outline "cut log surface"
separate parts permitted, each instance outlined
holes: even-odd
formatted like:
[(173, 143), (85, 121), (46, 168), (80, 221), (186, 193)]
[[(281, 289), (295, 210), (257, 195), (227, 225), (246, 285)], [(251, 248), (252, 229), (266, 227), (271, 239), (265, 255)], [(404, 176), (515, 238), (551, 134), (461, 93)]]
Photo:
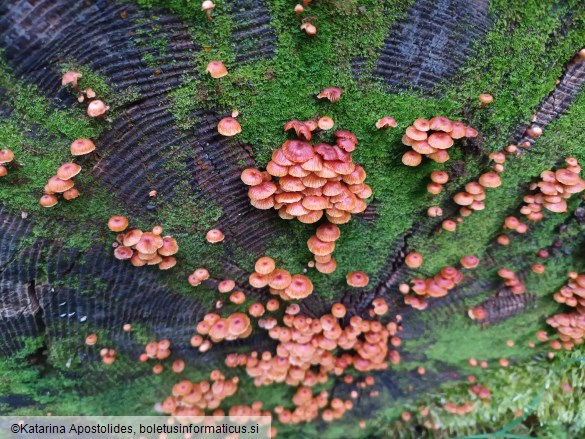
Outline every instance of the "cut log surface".
[[(72, 2), (68, 0), (1, 0), (0, 5), (0, 49), (15, 77), (38, 88), (54, 108), (65, 109), (77, 103), (74, 95), (60, 86), (62, 64), (82, 65), (107, 79), (115, 94), (132, 90), (135, 96), (122, 105), (96, 142), (96, 160), (90, 172), (98, 185), (113, 193), (129, 212), (141, 219), (155, 219), (160, 205), (178, 203), (187, 191), (189, 201), (221, 209), (221, 216), (214, 225), (230, 236), (226, 273), (237, 282), (237, 288), (254, 297), (269, 297), (268, 293), (247, 286), (247, 273), (235, 255), (260, 258), (269, 241), (287, 226), (274, 210), (266, 211), (252, 207), (240, 178), (242, 168), (258, 166), (251, 146), (235, 138), (219, 136), (216, 125), (227, 109), (200, 108), (187, 116), (192, 124), (186, 129), (174, 118), (172, 92), (185, 84), (201, 80), (202, 69), (195, 64), (195, 56), (203, 50), (185, 20), (165, 10), (145, 9), (129, 2), (103, 0)], [(0, 356), (8, 357), (24, 347), (26, 337), (44, 336), (46, 345), (84, 338), (88, 328), (101, 328), (110, 343), (134, 361), (145, 347), (120, 330), (125, 322), (140, 322), (152, 335), (173, 340), (173, 352), (205, 368), (221, 364), (226, 353), (244, 346), (260, 351), (275, 345), (263, 332), (202, 354), (188, 345), (196, 325), (209, 310), (200, 306), (197, 295), (182, 295), (173, 290), (158, 271), (140, 270), (116, 260), (100, 240), (84, 252), (44, 238), (37, 231), (55, 226), (53, 221), (8, 210), (0, 204)], [(388, 28), (371, 73), (358, 58), (351, 63), (356, 77), (370, 77), (391, 92), (411, 90), (432, 95), (457, 74), (471, 55), (472, 47), (489, 32), (494, 22), (487, 0), (417, 0), (407, 8), (403, 17)], [(447, 297), (431, 303), (425, 317), (405, 304), (397, 286), (413, 277), (404, 261), (414, 237), (431, 236), (458, 206), (448, 204), (443, 218), (423, 218), (413, 223), (391, 246), (390, 256), (379, 273), (372, 273), (373, 284), (362, 292), (340, 291), (337, 298), (353, 314), (366, 317), (373, 298), (384, 297), (390, 305), (390, 314), (409, 322), (400, 335), (404, 340), (422, 340), (435, 325), (448, 321), (455, 314), (466, 315), (466, 300), (477, 296), (487, 312), (486, 325), (499, 324), (533, 306), (533, 295), (514, 296), (498, 283), (467, 279)], [(224, 7), (229, 15), (234, 67), (267, 61), (277, 53), (277, 30), (268, 2), (257, 0), (229, 0)], [(585, 62), (569, 61), (558, 85), (537, 107), (533, 123), (544, 129), (564, 114), (577, 97), (585, 80)], [(449, 364), (422, 377), (408, 370), (391, 370), (379, 373), (379, 383), (395, 401), (408, 398), (405, 382), (421, 394), (463, 374)], [(301, 303), (302, 312), (314, 318), (327, 312), (332, 302), (314, 294)], [(165, 52), (141, 45), (131, 37), (151, 32), (155, 22), (157, 35), (168, 43)], [(137, 378), (136, 366), (129, 362), (125, 369), (96, 377), (114, 382)], [(381, 204), (376, 198), (359, 218), (368, 224), (376, 225)], [(95, 350), (76, 345), (80, 357), (90, 368), (101, 360)], [(406, 346), (401, 351), (404, 360), (424, 364), (424, 351)], [(526, 123), (511, 134), (511, 143), (535, 142), (525, 135)], [(0, 116), (7, 118), (13, 110), (0, 86)], [(365, 414), (378, 408), (373, 401), (364, 401), (359, 410)], [(146, 63), (147, 55), (156, 58), (156, 69)], [(342, 393), (347, 386), (339, 379), (335, 388)], [(83, 225), (60, 224), (75, 230), (83, 229)], [(154, 202), (148, 193), (154, 189), (159, 194)], [(217, 275), (208, 282), (214, 287), (220, 279)], [(462, 189), (450, 186), (449, 194)], [(19, 406), (17, 397), (8, 403)]]

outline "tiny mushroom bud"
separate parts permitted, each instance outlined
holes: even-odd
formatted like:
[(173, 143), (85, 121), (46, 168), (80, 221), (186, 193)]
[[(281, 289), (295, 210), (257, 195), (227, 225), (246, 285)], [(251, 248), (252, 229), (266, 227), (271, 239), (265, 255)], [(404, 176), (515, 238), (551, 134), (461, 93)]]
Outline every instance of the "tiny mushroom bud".
[(483, 107), (493, 102), (493, 96), (490, 94), (484, 93), (479, 96), (479, 99)]
[(218, 229), (212, 229), (207, 232), (206, 236), (206, 240), (210, 243), (218, 243), (224, 240), (224, 234)]

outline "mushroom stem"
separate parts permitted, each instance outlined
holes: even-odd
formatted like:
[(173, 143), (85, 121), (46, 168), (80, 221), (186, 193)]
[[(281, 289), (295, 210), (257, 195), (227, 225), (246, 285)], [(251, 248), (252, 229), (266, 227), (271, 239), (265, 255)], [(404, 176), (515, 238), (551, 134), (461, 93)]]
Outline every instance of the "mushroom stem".
[(206, 9), (206, 14), (209, 21), (211, 21), (212, 20), (211, 9), (207, 10)]

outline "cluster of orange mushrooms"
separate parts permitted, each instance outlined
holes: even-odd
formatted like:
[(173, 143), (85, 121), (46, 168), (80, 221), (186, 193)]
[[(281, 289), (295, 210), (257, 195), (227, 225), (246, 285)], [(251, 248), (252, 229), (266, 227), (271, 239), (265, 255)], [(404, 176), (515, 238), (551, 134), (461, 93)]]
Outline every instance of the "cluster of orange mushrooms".
[(318, 271), (325, 274), (329, 274), (334, 272), (336, 268), (336, 261), (332, 257), (332, 253), (335, 248), (335, 242), (340, 236), (340, 230), (336, 225), (326, 222), (318, 227), (315, 234), (308, 239), (307, 243), (309, 250), (315, 257), (315, 261), (309, 264), (310, 266), (314, 266)]
[[(433, 277), (427, 279), (415, 278), (411, 280), (411, 286), (403, 284), (399, 287), (401, 293), (405, 294), (405, 303), (418, 310), (423, 310), (427, 308), (428, 304), (425, 298), (438, 298), (446, 296), (448, 292), (463, 280), (463, 275), (458, 269), (448, 266), (441, 269), (439, 273)], [(409, 294), (411, 290), (416, 294)]]
[[(275, 355), (265, 351), (260, 356), (255, 352), (249, 355), (241, 354), (228, 354), (225, 362), (228, 367), (246, 366), (247, 374), (254, 378), (255, 385), (260, 386), (283, 382), (292, 386), (304, 386), (311, 387), (327, 381), (330, 374), (339, 376), (350, 366), (361, 372), (388, 368), (388, 359), (394, 364), (399, 364), (400, 356), (397, 350), (388, 351), (388, 340), (394, 346), (400, 346), (400, 340), (396, 335), (399, 326), (393, 321), (385, 326), (377, 320), (368, 320), (353, 315), (349, 320), (349, 324), (345, 325), (343, 320), (346, 315), (346, 309), (344, 305), (337, 303), (331, 307), (331, 313), (314, 319), (298, 314), (301, 308), (289, 309), (282, 319), (283, 326), (271, 326), (268, 331), (270, 337), (278, 341)], [(388, 310), (388, 306), (383, 299), (378, 298), (373, 305), (374, 316), (384, 315)], [(311, 370), (312, 366), (319, 366), (318, 371)]]
[(7, 166), (14, 160), (14, 154), (12, 150), (8, 149), (3, 149), (1, 150), (0, 151), (0, 178), (5, 176), (8, 174), (8, 170)]
[[(249, 317), (243, 313), (237, 312), (231, 314), (226, 318), (222, 318), (218, 313), (209, 313), (204, 316), (204, 319), (197, 324), (196, 329), (201, 336), (195, 335), (191, 340), (191, 345), (199, 348), (203, 352), (207, 350), (211, 347), (211, 343), (218, 343), (224, 340), (229, 340), (243, 339), (249, 337), (252, 332), (252, 326)], [(203, 340), (203, 335), (209, 336), (210, 340)], [(206, 346), (202, 349), (200, 348)]]
[(181, 381), (173, 386), (172, 391), (172, 395), (167, 397), (160, 406), (160, 410), (164, 413), (176, 416), (204, 416), (207, 411), (215, 410), (212, 415), (220, 416), (225, 414), (222, 410), (218, 409), (223, 400), (235, 394), (238, 388), (239, 379), (236, 377), (228, 379), (218, 370), (213, 370), (210, 375), (210, 381), (203, 381), (196, 383), (186, 380)]
[(459, 405), (453, 402), (447, 402), (443, 404), (443, 409), (449, 413), (460, 415), (465, 415), (470, 413), (474, 410), (474, 406), (472, 401), (467, 401), (464, 403)]
[(533, 221), (540, 221), (543, 217), (542, 209), (543, 207), (552, 212), (561, 213), (567, 211), (567, 200), (574, 194), (580, 193), (585, 190), (585, 181), (579, 177), (581, 169), (577, 159), (571, 157), (566, 159), (567, 166), (554, 172), (549, 170), (543, 171), (540, 176), (541, 180), (537, 183), (533, 183), (529, 186), (531, 190), (538, 190), (538, 193), (531, 195), (526, 195), (524, 198), (525, 205), (521, 208), (521, 213), (527, 216), (527, 218)]
[(160, 270), (168, 270), (176, 265), (176, 259), (173, 255), (177, 253), (179, 249), (178, 245), (175, 239), (170, 236), (161, 236), (163, 230), (161, 226), (156, 226), (149, 232), (145, 232), (138, 228), (134, 228), (127, 230), (129, 224), (127, 216), (112, 216), (108, 222), (108, 228), (113, 232), (119, 233), (116, 237), (116, 241), (113, 245), (115, 258), (119, 260), (129, 260), (132, 265), (136, 267), (148, 265), (157, 265)]
[(438, 163), (443, 163), (449, 160), (449, 155), (447, 150), (453, 146), (455, 140), (467, 137), (476, 137), (478, 134), (477, 130), (457, 121), (452, 121), (446, 117), (442, 116), (437, 116), (428, 120), (423, 118), (419, 118), (414, 121), (412, 125), (407, 128), (405, 134), (402, 138), (402, 144), (412, 147), (412, 150), (405, 153), (402, 157), (402, 162), (407, 166), (418, 166), (422, 161), (423, 155)]
[[(242, 182), (250, 186), (248, 193), (252, 206), (261, 209), (278, 209), (280, 218), (287, 219), (295, 218), (304, 223), (314, 223), (320, 220), (324, 213), (330, 222), (336, 224), (347, 223), (351, 218), (351, 214), (363, 212), (367, 206), (364, 200), (371, 196), (372, 190), (364, 181), (366, 177), (365, 169), (352, 161), (351, 152), (355, 150), (358, 140), (354, 133), (340, 129), (334, 133), (336, 140), (334, 145), (321, 142), (313, 146), (310, 142), (313, 136), (312, 132), (318, 128), (317, 123), (303, 122), (293, 120), (284, 125), (285, 131), (292, 130), (296, 132), (297, 139), (285, 141), (281, 147), (274, 151), (264, 173), (254, 168), (245, 169), (241, 175)], [(273, 182), (273, 176), (279, 180)]]
[[(560, 289), (560, 291), (554, 294), (554, 300), (559, 303), (575, 308), (575, 311), (570, 313), (559, 313), (547, 319), (547, 323), (557, 330), (562, 347), (568, 350), (572, 349), (573, 345), (582, 344), (585, 338), (585, 274), (579, 274), (572, 271), (569, 275), (570, 279), (568, 283)], [(554, 348), (558, 348), (558, 346), (550, 345)]]
[(497, 273), (500, 278), (504, 279), (505, 284), (510, 290), (514, 294), (518, 295), (524, 293), (526, 289), (525, 287), (516, 274), (512, 270), (505, 268), (500, 268)]
[(322, 410), (321, 417), (325, 422), (329, 422), (341, 419), (347, 410), (353, 409), (353, 402), (350, 400), (343, 400), (340, 398), (332, 398), (330, 401), (328, 392), (324, 391), (314, 396), (311, 389), (305, 386), (300, 386), (291, 400), (295, 407), (292, 411), (279, 406), (275, 407), (275, 412), (278, 416), (278, 420), (283, 424), (298, 424), (302, 422), (311, 422), (318, 418), (319, 414), (319, 410)]
[(63, 198), (69, 201), (75, 199), (79, 196), (79, 191), (74, 186), (73, 178), (81, 172), (81, 166), (75, 163), (70, 162), (62, 165), (58, 170), (55, 176), (50, 178), (44, 188), (45, 195), (41, 197), (39, 202), (42, 207), (51, 207), (57, 204), (58, 200), (56, 194), (62, 194)]
[(256, 288), (262, 288), (268, 286), (271, 294), (277, 295), (283, 300), (289, 301), (296, 299), (303, 299), (309, 296), (313, 291), (313, 285), (309, 278), (301, 274), (292, 275), (286, 270), (276, 268), (275, 262), (272, 258), (264, 256), (256, 261), (255, 268), (255, 272), (249, 276), (249, 281), (250, 285)]
[(68, 71), (63, 75), (61, 83), (63, 87), (70, 85), (73, 87), (77, 94), (77, 100), (81, 103), (88, 99), (87, 115), (91, 117), (102, 117), (109, 108), (103, 101), (96, 99), (96, 93), (90, 88), (81, 90), (78, 84), (79, 79), (83, 76), (81, 73), (74, 71)]

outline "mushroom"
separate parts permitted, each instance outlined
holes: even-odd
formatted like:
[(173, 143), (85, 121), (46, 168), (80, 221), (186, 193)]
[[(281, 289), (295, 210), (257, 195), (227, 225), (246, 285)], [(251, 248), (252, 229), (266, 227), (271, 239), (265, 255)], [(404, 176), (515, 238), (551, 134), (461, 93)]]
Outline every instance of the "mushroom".
[(103, 101), (99, 100), (94, 100), (88, 104), (87, 112), (88, 116), (93, 117), (99, 117), (104, 115), (107, 110), (109, 110), (110, 107), (106, 105)]
[(82, 74), (78, 72), (73, 71), (69, 71), (62, 75), (62, 86), (66, 86), (70, 84), (72, 85), (75, 90), (79, 93), (80, 93), (79, 87), (78, 84), (78, 79), (82, 77)]
[(484, 93), (479, 96), (479, 99), (482, 107), (484, 107), (489, 104), (493, 102), (493, 96), (490, 94)]
[(79, 197), (79, 191), (75, 188), (73, 187), (63, 192), (63, 198), (68, 201), (70, 201)]
[(113, 216), (109, 219), (108, 223), (108, 227), (111, 231), (116, 232), (120, 232), (125, 230), (128, 226), (128, 219), (124, 216)]
[(221, 135), (229, 137), (234, 136), (241, 132), (241, 126), (235, 118), (231, 117), (225, 117), (219, 121), (217, 127), (218, 131)]
[(211, 77), (217, 79), (221, 78), (227, 75), (228, 73), (226, 66), (220, 61), (213, 61), (209, 62), (206, 68), (205, 72), (210, 74)]
[(66, 163), (60, 167), (57, 172), (57, 177), (62, 180), (68, 180), (79, 174), (81, 170), (81, 166), (77, 164), (73, 163)]
[(211, 229), (213, 230), (209, 230), (206, 234), (206, 239), (208, 242), (213, 244), (216, 243), (222, 242), (224, 239), (224, 234), (218, 229)]
[(367, 286), (369, 282), (369, 278), (364, 272), (360, 271), (354, 271), (347, 274), (346, 277), (347, 284), (354, 287), (358, 287), (358, 288)]
[(397, 124), (394, 118), (389, 116), (386, 116), (381, 118), (377, 121), (375, 125), (377, 129), (386, 129), (390, 127), (395, 128), (393, 127), (397, 127)]
[(201, 11), (205, 12), (208, 18), (208, 20), (212, 20), (212, 11), (215, 7), (215, 4), (210, 0), (206, 0), (202, 2)]
[(422, 257), (419, 253), (413, 252), (406, 255), (405, 260), (406, 265), (411, 268), (418, 268), (422, 265), (423, 261)]
[(307, 35), (312, 36), (316, 35), (317, 33), (317, 29), (314, 25), (309, 22), (305, 22), (301, 24), (300, 29), (306, 32)]
[(320, 92), (317, 96), (318, 99), (327, 99), (331, 102), (336, 102), (340, 99), (343, 92), (341, 88), (333, 86), (329, 86), (331, 87), (327, 87)]
[(78, 139), (73, 142), (70, 147), (70, 151), (73, 156), (79, 156), (88, 154), (95, 150), (95, 145), (92, 141), (88, 139), (82, 138), (83, 139)]
[(8, 164), (14, 160), (14, 153), (9, 149), (3, 149), (1, 150), (0, 151), (0, 165)]

